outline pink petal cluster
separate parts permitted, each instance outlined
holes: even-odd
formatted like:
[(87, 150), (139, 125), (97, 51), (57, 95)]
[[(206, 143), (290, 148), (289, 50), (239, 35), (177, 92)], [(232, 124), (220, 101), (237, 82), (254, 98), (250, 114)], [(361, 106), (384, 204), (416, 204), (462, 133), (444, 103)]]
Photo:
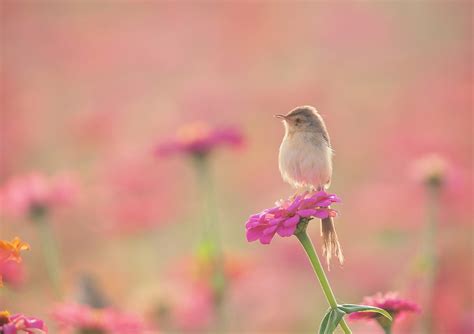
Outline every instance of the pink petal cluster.
[(336, 195), (327, 193), (323, 191), (312, 193), (297, 196), (293, 199), (279, 202), (273, 207), (251, 216), (246, 223), (246, 235), (249, 242), (254, 241), (258, 239), (262, 244), (269, 244), (276, 233), (282, 237), (288, 237), (294, 234), (299, 222), (304, 219), (335, 217), (338, 212), (328, 207), (333, 203), (340, 202), (340, 200)]
[(27, 317), (21, 314), (15, 314), (15, 315), (4, 317), (0, 317), (0, 333), (5, 334), (21, 334), (25, 333), (32, 334), (44, 334), (49, 332), (46, 326), (43, 321), (33, 317)]
[[(393, 292), (389, 292), (385, 294), (379, 293), (375, 294), (377, 295), (366, 297), (364, 298), (361, 304), (366, 305), (378, 307), (383, 309), (390, 313), (394, 320), (405, 313), (415, 312), (419, 312), (421, 310), (418, 304), (411, 301), (399, 298), (397, 293)], [(360, 312), (356, 313), (349, 314), (349, 319), (373, 319), (379, 316), (377, 313), (369, 312)]]
[(95, 330), (104, 332), (104, 334), (141, 334), (147, 332), (147, 327), (143, 319), (138, 315), (126, 313), (111, 308), (99, 309), (95, 309), (85, 305), (73, 304), (62, 304), (55, 308), (52, 315), (61, 330), (61, 334), (70, 334), (74, 333), (78, 330)]
[(18, 287), (24, 282), (25, 276), (25, 271), (22, 263), (13, 260), (9, 260), (3, 261), (0, 260), (0, 278), (4, 281), (2, 282), (12, 287)]
[(179, 153), (182, 153), (196, 155), (205, 155), (214, 149), (219, 146), (224, 146), (239, 147), (243, 142), (243, 135), (238, 129), (230, 127), (216, 128), (212, 128), (207, 123), (197, 122), (186, 125), (179, 129), (176, 135), (158, 145), (156, 149), (156, 154), (159, 156), (167, 156)]
[(60, 175), (49, 178), (39, 173), (35, 172), (26, 175), (14, 177), (8, 181), (0, 190), (0, 209), (6, 213), (16, 216), (20, 216), (30, 214), (35, 210), (45, 210), (55, 206), (67, 204), (71, 201), (75, 194), (77, 189), (76, 185), (70, 177), (65, 175)]

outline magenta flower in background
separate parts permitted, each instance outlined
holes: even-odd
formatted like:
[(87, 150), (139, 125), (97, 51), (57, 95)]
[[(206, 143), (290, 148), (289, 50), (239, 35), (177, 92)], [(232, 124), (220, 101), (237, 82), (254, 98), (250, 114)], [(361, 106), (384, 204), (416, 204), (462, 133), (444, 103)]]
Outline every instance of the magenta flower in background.
[(43, 321), (33, 317), (27, 317), (21, 314), (17, 314), (10, 316), (9, 313), (4, 311), (5, 312), (0, 312), (0, 333), (5, 334), (21, 334), (25, 333), (32, 334), (44, 334), (49, 332), (46, 326)]
[[(364, 298), (362, 304), (372, 306), (378, 307), (386, 310), (391, 315), (394, 320), (402, 316), (406, 313), (416, 313), (421, 311), (419, 305), (414, 302), (407, 300), (399, 298), (397, 293), (393, 292), (389, 292), (385, 294), (379, 293), (375, 294), (377, 295), (366, 297)], [(349, 315), (349, 318), (353, 320), (360, 319), (375, 319), (381, 316), (377, 313), (361, 312), (357, 313), (353, 313)]]
[(74, 304), (63, 304), (56, 307), (53, 311), (52, 316), (57, 323), (60, 329), (62, 334), (71, 334), (81, 330), (99, 331), (105, 334), (142, 334), (147, 332), (147, 327), (144, 321), (140, 316), (133, 314), (121, 312), (111, 308), (95, 309), (85, 305)]
[(243, 142), (243, 135), (238, 129), (230, 127), (213, 127), (203, 122), (196, 122), (184, 126), (179, 129), (175, 136), (163, 142), (156, 147), (156, 154), (159, 156), (167, 156), (181, 153), (201, 156), (206, 154), (220, 146), (240, 147)]
[(1, 211), (14, 216), (32, 215), (37, 213), (46, 211), (54, 207), (65, 205), (70, 203), (76, 194), (77, 190), (77, 186), (71, 177), (64, 175), (60, 175), (49, 178), (39, 173), (35, 172), (26, 175), (14, 177), (8, 181), (0, 189), (0, 209)]
[(282, 237), (288, 237), (294, 234), (298, 224), (303, 219), (307, 219), (318, 218), (323, 219), (329, 217), (335, 217), (338, 212), (328, 207), (333, 203), (341, 202), (336, 195), (327, 193), (323, 191), (312, 193), (297, 196), (293, 199), (277, 202), (275, 207), (270, 208), (251, 216), (246, 223), (246, 235), (249, 243), (258, 239), (262, 244), (269, 244), (276, 233)]

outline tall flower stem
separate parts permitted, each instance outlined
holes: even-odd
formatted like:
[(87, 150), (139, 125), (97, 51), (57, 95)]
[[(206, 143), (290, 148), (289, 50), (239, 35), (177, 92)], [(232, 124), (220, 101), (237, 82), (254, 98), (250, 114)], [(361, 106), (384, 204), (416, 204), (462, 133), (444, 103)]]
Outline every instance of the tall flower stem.
[(219, 238), (218, 227), (216, 223), (217, 219), (215, 208), (215, 199), (213, 191), (213, 185), (208, 157), (200, 155), (194, 158), (197, 176), (197, 180), (199, 189), (199, 194), (201, 201), (202, 208), (203, 232), (203, 237), (206, 242), (211, 243), (212, 251), (214, 253), (220, 253), (220, 242)]
[(51, 227), (46, 218), (46, 214), (35, 217), (35, 221), (40, 239), (43, 256), (45, 262), (45, 266), (47, 271), (55, 293), (58, 298), (62, 297), (61, 276), (60, 263), (56, 240), (52, 231)]
[[(306, 232), (306, 226), (295, 234), (302, 245), (312, 265), (314, 271), (318, 279), (327, 301), (332, 309), (337, 308), (337, 302), (326, 275), (312, 243)], [(350, 329), (343, 318), (339, 324), (344, 333), (348, 334), (352, 333)]]
[(425, 296), (424, 306), (425, 310), (425, 317), (423, 323), (424, 333), (433, 333), (433, 296), (435, 288), (438, 262), (436, 250), (438, 223), (438, 212), (440, 189), (440, 185), (436, 183), (429, 183), (426, 185), (427, 195), (427, 218), (425, 230), (425, 246), (424, 253), (426, 269)]
[(204, 155), (199, 155), (194, 158), (197, 175), (198, 187), (202, 205), (203, 237), (199, 250), (200, 255), (211, 263), (212, 269), (211, 285), (213, 290), (214, 300), (214, 306), (217, 320), (216, 327), (216, 331), (221, 332), (224, 326), (224, 320), (223, 300), (225, 295), (226, 283), (224, 268), (224, 262), (217, 220), (217, 216), (214, 192), (210, 166), (208, 157)]

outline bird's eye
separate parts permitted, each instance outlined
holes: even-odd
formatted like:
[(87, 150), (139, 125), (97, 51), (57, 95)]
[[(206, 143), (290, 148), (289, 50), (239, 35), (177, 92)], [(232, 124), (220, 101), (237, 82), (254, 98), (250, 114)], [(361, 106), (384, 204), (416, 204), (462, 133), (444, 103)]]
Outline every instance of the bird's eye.
[(295, 121), (296, 124), (298, 124), (302, 121), (301, 120), (300, 118), (296, 118)]

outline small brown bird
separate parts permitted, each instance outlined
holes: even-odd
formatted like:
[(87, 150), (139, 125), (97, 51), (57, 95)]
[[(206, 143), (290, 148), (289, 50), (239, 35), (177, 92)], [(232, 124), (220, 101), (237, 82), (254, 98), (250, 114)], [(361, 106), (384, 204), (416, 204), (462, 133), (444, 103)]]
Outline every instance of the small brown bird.
[[(313, 106), (301, 106), (291, 110), (287, 115), (275, 115), (275, 117), (282, 119), (285, 127), (285, 135), (281, 144), (279, 152), (279, 168), (283, 179), (299, 191), (303, 190), (310, 191), (325, 190), (329, 188), (331, 182), (332, 172), (332, 158), (333, 152), (331, 147), (330, 140), (325, 124), (321, 116)], [(327, 218), (322, 220), (321, 227), (321, 234), (323, 238), (323, 251), (329, 266), (329, 262), (333, 254), (338, 258), (341, 264), (343, 263), (343, 256), (341, 247), (339, 243), (332, 218)]]

